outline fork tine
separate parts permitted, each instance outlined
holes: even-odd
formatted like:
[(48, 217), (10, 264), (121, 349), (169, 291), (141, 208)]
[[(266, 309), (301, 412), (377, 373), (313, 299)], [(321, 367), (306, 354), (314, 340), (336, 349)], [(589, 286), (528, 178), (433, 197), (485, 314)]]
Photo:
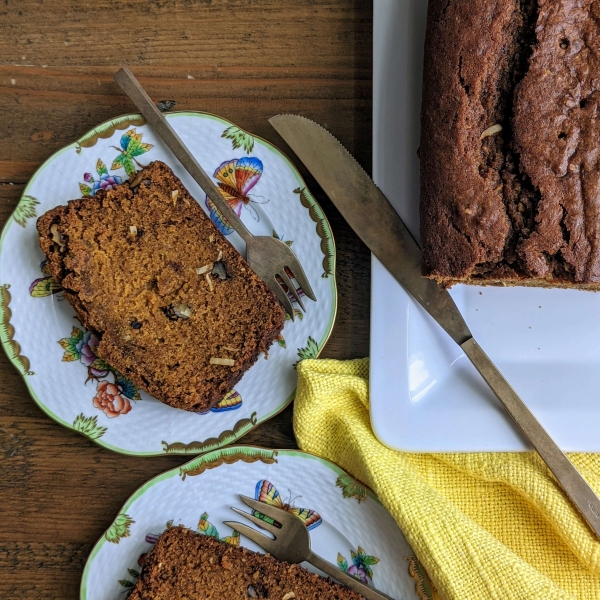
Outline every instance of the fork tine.
[(284, 526), (289, 519), (296, 519), (297, 517), (284, 510), (264, 503), (240, 494), (240, 499), (248, 506), (254, 510), (270, 517)]
[(235, 507), (230, 507), (232, 510), (241, 516), (251, 521), (260, 527), (274, 534), (279, 533), (281, 529), (257, 517), (250, 513), (247, 513)]
[(256, 543), (267, 552), (275, 556), (276, 554), (276, 544), (272, 539), (265, 535), (246, 525), (237, 522), (229, 521), (225, 521), (224, 524)]
[(297, 292), (295, 284), (292, 281), (287, 274), (284, 269), (279, 275), (284, 283), (288, 288), (291, 294), (293, 295), (297, 302), (301, 307), (304, 312), (306, 312), (306, 310), (301, 299), (301, 298)]
[(307, 278), (303, 268), (294, 253), (290, 249), (288, 262), (287, 266), (290, 270), (307, 297), (316, 302), (316, 297)]
[(266, 283), (275, 294), (285, 310), (289, 315), (292, 321), (295, 321), (295, 316), (293, 306), (287, 295), (279, 283), (274, 276), (265, 281)]

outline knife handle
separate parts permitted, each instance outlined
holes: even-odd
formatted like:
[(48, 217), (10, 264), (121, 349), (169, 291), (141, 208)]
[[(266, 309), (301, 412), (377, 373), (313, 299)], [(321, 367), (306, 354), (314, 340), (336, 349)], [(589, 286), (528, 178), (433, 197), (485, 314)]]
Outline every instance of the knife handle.
[(114, 76), (115, 80), (130, 99), (135, 105), (146, 120), (154, 129), (156, 133), (207, 195), (230, 224), (245, 242), (253, 236), (235, 212), (222, 195), (212, 180), (203, 169), (161, 112), (153, 102), (132, 73), (128, 68), (122, 67)]
[(502, 403), (510, 415), (550, 469), (562, 487), (564, 491), (579, 511), (595, 534), (600, 538), (600, 500), (579, 472), (550, 436), (479, 345), (474, 338), (470, 338), (460, 346), (481, 375)]

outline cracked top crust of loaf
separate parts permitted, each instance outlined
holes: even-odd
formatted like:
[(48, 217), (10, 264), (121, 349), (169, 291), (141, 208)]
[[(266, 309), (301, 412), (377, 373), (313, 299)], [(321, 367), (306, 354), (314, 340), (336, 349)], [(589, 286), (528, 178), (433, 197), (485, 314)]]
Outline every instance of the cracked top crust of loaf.
[(528, 285), (600, 289), (600, 171), (598, 167), (600, 121), (597, 117), (600, 95), (600, 3), (596, 0), (430, 0), (425, 50), (421, 145), (421, 237), (423, 274), (447, 286), (457, 283)]
[(212, 537), (196, 533), (182, 527), (173, 527), (164, 532), (145, 561), (140, 577), (132, 591), (129, 600), (191, 600), (209, 598), (224, 600), (266, 599), (275, 600), (361, 600), (361, 595), (332, 581), (310, 572), (299, 565), (281, 562), (269, 555), (255, 553), (244, 548), (229, 545)]
[[(99, 337), (98, 355), (148, 393), (172, 407), (193, 411), (206, 410), (221, 400), (280, 333), (284, 323), (284, 312), (273, 293), (218, 230), (167, 165), (156, 161), (138, 173), (132, 181), (50, 210), (38, 220), (39, 240), (51, 274), (63, 288), (65, 298), (73, 305), (82, 324)], [(233, 364), (211, 364), (211, 358), (222, 358)]]

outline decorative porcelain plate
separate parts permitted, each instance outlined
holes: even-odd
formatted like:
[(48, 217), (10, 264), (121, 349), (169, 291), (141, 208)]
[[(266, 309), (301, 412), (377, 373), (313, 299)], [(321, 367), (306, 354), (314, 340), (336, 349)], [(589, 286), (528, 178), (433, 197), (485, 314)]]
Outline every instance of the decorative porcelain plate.
[(239, 500), (239, 493), (265, 502), (290, 508), (305, 508), (310, 517), (304, 524), (310, 529), (311, 545), (315, 552), (341, 569), (399, 600), (433, 600), (435, 592), (394, 520), (371, 492), (332, 463), (303, 452), (235, 446), (208, 453), (152, 479), (129, 498), (112, 524), (93, 549), (84, 570), (81, 586), (81, 600), (113, 600), (124, 596), (123, 592), (134, 586), (144, 559), (159, 535), (168, 527), (181, 525), (232, 544), (245, 546), (254, 551), (262, 551), (257, 545), (222, 524), (224, 520), (243, 521), (229, 507), (248, 508)]
[(58, 204), (117, 185), (135, 173), (139, 168), (157, 159), (168, 163), (196, 199), (237, 249), (243, 252), (244, 242), (227, 226), (194, 181), (139, 115), (122, 116), (100, 125), (77, 142), (56, 153), (32, 176), (16, 209), (3, 231), (0, 243), (0, 339), (12, 362), (23, 376), (33, 398), (46, 413), (61, 424), (81, 432), (107, 448), (127, 454), (150, 455), (165, 453), (197, 454), (226, 445), (289, 405), (296, 387), (295, 365), (299, 358), (316, 357), (331, 332), (336, 311), (335, 246), (328, 221), (291, 162), (273, 145), (216, 116), (195, 112), (170, 113), (166, 117), (201, 164), (211, 173), (226, 161), (239, 170), (251, 163), (256, 175), (249, 186), (237, 191), (240, 197), (234, 207), (253, 234), (276, 236), (291, 246), (303, 266), (316, 295), (317, 302), (308, 301), (306, 314), (297, 309), (295, 322), (287, 321), (279, 340), (272, 346), (267, 360), (259, 359), (235, 388), (220, 404), (203, 415), (174, 409), (146, 395), (96, 355), (97, 338), (82, 327), (60, 289), (45, 269), (44, 257), (37, 242), (36, 218)]

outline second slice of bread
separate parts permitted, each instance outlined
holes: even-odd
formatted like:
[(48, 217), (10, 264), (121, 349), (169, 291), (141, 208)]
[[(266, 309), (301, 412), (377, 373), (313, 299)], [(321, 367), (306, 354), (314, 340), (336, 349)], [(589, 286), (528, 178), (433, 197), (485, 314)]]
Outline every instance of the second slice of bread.
[(211, 598), (225, 600), (265, 599), (274, 600), (360, 600), (362, 596), (354, 591), (308, 571), (299, 565), (279, 561), (269, 555), (258, 554), (241, 547), (230, 546), (209, 536), (201, 535), (181, 527), (174, 527), (163, 533), (152, 551), (147, 557), (140, 577), (129, 598), (133, 600), (183, 599), (196, 600)]

